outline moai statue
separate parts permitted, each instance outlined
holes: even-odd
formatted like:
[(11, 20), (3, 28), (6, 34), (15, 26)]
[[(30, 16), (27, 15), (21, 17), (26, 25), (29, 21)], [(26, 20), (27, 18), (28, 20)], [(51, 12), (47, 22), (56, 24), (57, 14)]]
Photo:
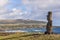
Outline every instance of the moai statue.
[(48, 12), (47, 18), (48, 22), (46, 27), (46, 31), (45, 34), (52, 34), (52, 12)]

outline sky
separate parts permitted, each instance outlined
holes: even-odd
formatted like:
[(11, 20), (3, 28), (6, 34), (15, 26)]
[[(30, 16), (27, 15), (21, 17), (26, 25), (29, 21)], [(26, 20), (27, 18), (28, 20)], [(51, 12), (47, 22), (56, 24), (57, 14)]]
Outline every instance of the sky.
[(0, 19), (27, 19), (36, 20), (43, 21), (47, 21), (46, 18), (46, 17), (48, 13), (48, 11), (52, 11), (53, 15), (53, 25), (56, 26), (60, 26), (60, 0), (0, 0)]

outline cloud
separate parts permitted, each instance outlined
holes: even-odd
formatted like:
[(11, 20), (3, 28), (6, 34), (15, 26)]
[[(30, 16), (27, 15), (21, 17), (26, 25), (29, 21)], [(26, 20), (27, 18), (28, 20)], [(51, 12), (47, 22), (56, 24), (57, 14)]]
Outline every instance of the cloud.
[[(44, 13), (47, 14), (48, 11), (52, 11), (53, 12), (53, 15), (56, 15), (56, 18), (59, 15), (59, 10), (57, 11), (57, 9), (60, 9), (60, 0), (23, 0), (23, 3), (26, 6), (27, 10), (32, 10), (31, 15), (35, 15), (31, 17), (34, 17), (37, 16), (37, 19), (40, 14), (40, 16), (43, 16)], [(46, 15), (44, 15), (45, 17)], [(58, 12), (58, 13), (57, 13)], [(36, 14), (36, 15), (35, 14)], [(55, 17), (55, 16), (54, 16)], [(60, 17), (60, 16), (59, 17)]]
[(5, 15), (7, 13), (8, 13), (6, 8), (5, 7), (8, 2), (8, 0), (0, 0), (0, 19), (6, 19), (2, 16)]
[(0, 6), (3, 6), (7, 4), (8, 2), (8, 0), (0, 0)]
[(12, 16), (21, 15), (22, 14), (22, 10), (19, 10), (15, 8), (13, 8), (11, 13), (9, 14)]
[[(43, 20), (43, 21), (46, 20), (46, 15), (47, 15), (48, 11), (52, 11), (53, 14), (53, 21), (55, 25), (56, 22), (57, 24), (60, 23), (60, 22), (58, 22), (60, 20), (60, 0), (0, 0), (0, 19), (33, 19), (33, 20)], [(58, 23), (57, 22), (58, 22)]]
[(60, 20), (60, 12), (55, 12), (53, 15), (53, 19), (55, 20), (57, 20), (55, 19)]
[[(30, 19), (37, 19), (37, 20), (39, 19), (39, 20), (42, 19), (43, 20), (43, 19), (46, 19), (46, 15), (47, 15), (48, 11), (52, 11), (55, 18), (56, 17), (56, 20), (60, 12), (59, 12), (59, 10), (57, 11), (57, 9), (60, 9), (60, 0), (21, 0), (21, 1), (20, 0), (10, 0), (9, 4), (7, 6), (10, 5), (9, 7), (6, 8), (4, 8), (4, 10), (2, 9), (1, 10), (0, 13), (1, 15), (4, 15), (5, 18), (7, 18), (7, 17), (5, 17), (7, 14), (8, 18), (14, 18), (15, 17), (19, 18), (19, 17), (24, 18), (24, 19), (27, 18), (27, 19), (30, 18)], [(5, 0), (4, 1), (5, 3), (4, 3), (4, 5), (8, 3), (8, 1), (5, 2)], [(57, 14), (56, 14), (57, 13)], [(8, 15), (9, 15), (9, 16)], [(60, 17), (60, 16), (59, 16)]]
[(24, 13), (23, 11), (19, 9), (14, 8), (10, 11), (6, 10), (9, 12), (7, 14), (7, 11), (5, 15), (2, 14), (1, 17), (3, 17), (5, 19), (22, 19), (24, 17), (21, 15), (26, 15), (27, 14), (26, 10)]
[(58, 5), (60, 4), (59, 0), (55, 1), (57, 0), (23, 0), (23, 4), (26, 5), (31, 5), (36, 6), (41, 8), (45, 8)]

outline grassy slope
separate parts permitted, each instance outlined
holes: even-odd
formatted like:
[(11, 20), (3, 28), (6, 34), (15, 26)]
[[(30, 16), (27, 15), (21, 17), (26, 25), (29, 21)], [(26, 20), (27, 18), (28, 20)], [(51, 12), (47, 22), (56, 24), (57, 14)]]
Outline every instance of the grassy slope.
[(59, 34), (55, 34), (49, 35), (39, 34), (27, 33), (15, 33), (17, 34), (13, 34), (6, 36), (0, 36), (0, 40), (60, 40), (60, 35)]

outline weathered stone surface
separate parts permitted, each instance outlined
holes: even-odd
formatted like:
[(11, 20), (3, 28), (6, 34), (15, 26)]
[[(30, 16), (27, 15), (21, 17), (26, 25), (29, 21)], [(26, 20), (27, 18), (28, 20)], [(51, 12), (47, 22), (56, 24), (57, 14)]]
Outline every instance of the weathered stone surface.
[(47, 18), (48, 22), (46, 27), (46, 31), (45, 34), (52, 34), (52, 12), (48, 12)]

